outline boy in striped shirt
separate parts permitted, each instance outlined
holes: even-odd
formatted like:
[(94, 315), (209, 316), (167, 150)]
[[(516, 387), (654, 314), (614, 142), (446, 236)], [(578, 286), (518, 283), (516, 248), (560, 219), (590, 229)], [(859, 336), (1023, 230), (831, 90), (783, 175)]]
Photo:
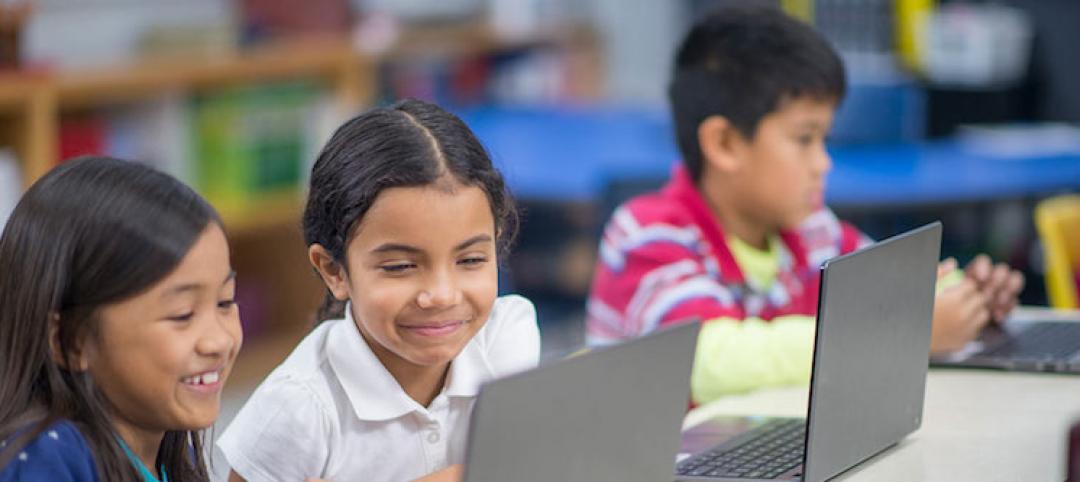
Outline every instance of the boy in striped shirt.
[[(588, 304), (587, 333), (590, 344), (601, 345), (633, 338), (685, 318), (703, 319), (692, 377), (692, 401), (701, 404), (723, 395), (763, 387), (805, 382), (809, 378), (818, 290), (818, 267), (826, 259), (853, 251), (873, 241), (837, 217), (823, 203), (826, 174), (832, 165), (824, 141), (846, 87), (843, 63), (824, 38), (808, 26), (772, 8), (738, 7), (717, 11), (694, 26), (678, 49), (669, 93), (682, 160), (663, 189), (632, 199), (618, 208), (606, 226)], [(1021, 274), (980, 255), (962, 274), (951, 259), (943, 262), (938, 272), (952, 281), (941, 284), (935, 303), (931, 350), (942, 353), (964, 346), (991, 319), (1002, 319), (1014, 305), (1023, 281)]]

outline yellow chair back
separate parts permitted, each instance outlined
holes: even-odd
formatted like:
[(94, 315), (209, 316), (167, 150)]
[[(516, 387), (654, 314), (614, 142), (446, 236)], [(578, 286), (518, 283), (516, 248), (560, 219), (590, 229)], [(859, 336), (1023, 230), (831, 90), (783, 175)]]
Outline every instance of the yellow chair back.
[(1045, 265), (1045, 281), (1048, 298), (1051, 306), (1064, 309), (1078, 309), (1076, 268), (1080, 266), (1080, 195), (1062, 195), (1040, 201), (1035, 210), (1035, 222), (1044, 249)]

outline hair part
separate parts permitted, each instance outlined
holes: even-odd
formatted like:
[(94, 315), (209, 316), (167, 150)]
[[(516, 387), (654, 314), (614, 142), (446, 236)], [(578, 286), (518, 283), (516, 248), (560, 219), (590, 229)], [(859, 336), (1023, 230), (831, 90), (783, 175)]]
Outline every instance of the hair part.
[[(216, 212), (200, 196), (176, 179), (141, 164), (103, 157), (83, 157), (62, 163), (33, 184), (18, 202), (0, 238), (0, 342), (0, 439), (16, 436), (0, 453), (0, 467), (56, 420), (70, 419), (90, 444), (101, 480), (136, 482), (142, 480), (119, 446), (109, 403), (88, 372), (73, 370), (73, 352), (81, 341), (97, 334), (99, 309), (143, 293), (174, 270), (210, 223), (222, 224)], [(207, 470), (202, 455), (203, 440), (199, 431), (167, 431), (157, 457), (173, 481), (207, 481)], [(55, 361), (50, 340), (54, 330), (62, 364)]]
[[(312, 171), (307, 202), (303, 218), (304, 237), (307, 245), (320, 244), (343, 269), (347, 268), (346, 255), (347, 246), (365, 215), (383, 190), (396, 187), (432, 186), (452, 192), (456, 185), (479, 187), (485, 194), (491, 208), (499, 253), (505, 253), (513, 241), (519, 222), (517, 208), (501, 175), (494, 166), (487, 152), (466, 124), (456, 116), (431, 103), (411, 99), (369, 111), (350, 120), (337, 129), (318, 156)], [(325, 299), (316, 316), (317, 321), (343, 317), (345, 304), (327, 291)]]
[(762, 119), (794, 99), (807, 97), (838, 104), (847, 89), (842, 60), (824, 37), (807, 24), (791, 17), (774, 7), (759, 5), (743, 5), (718, 9), (704, 17), (692, 27), (677, 50), (669, 92), (669, 97), (677, 140), (685, 165), (694, 180), (700, 180), (704, 162), (698, 138), (698, 127), (710, 116), (723, 115), (744, 138), (752, 139)]

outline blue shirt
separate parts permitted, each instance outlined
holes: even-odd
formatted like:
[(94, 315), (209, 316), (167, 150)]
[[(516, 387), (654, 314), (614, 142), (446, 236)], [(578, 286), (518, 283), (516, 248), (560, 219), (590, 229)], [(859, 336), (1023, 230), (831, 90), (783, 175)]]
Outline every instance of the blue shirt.
[[(78, 429), (70, 421), (62, 420), (52, 424), (47, 428), (10, 460), (0, 471), (0, 482), (33, 482), (37, 481), (60, 482), (99, 482), (95, 460), (88, 444)], [(0, 443), (5, 448), (9, 441), (4, 441)]]

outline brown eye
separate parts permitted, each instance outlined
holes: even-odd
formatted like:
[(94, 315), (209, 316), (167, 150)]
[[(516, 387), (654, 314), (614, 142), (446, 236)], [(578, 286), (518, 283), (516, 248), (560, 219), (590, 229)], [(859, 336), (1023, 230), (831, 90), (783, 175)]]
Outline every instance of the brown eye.
[(477, 266), (487, 262), (487, 257), (470, 257), (460, 260), (459, 263), (460, 264), (468, 266)]
[(380, 269), (385, 272), (393, 274), (402, 273), (410, 269), (415, 268), (416, 264), (406, 263), (401, 263), (399, 264), (393, 264), (380, 266)]

